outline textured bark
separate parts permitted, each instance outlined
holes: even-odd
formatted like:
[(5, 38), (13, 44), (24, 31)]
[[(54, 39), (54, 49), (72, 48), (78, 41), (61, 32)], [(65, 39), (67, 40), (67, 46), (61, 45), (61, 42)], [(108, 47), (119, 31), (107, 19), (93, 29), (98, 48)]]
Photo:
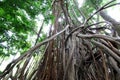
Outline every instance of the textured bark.
[[(13, 77), (17, 80), (68, 80), (119, 80), (120, 78), (120, 67), (120, 53), (119, 48), (113, 45), (115, 44), (120, 47), (120, 43), (114, 36), (108, 36), (112, 34), (110, 33), (107, 34), (103, 33), (103, 32), (107, 33), (103, 27), (101, 30), (102, 32), (98, 31), (100, 30), (98, 29), (105, 26), (99, 24), (102, 22), (95, 21), (98, 23), (92, 23), (88, 25), (87, 21), (86, 20), (84, 25), (76, 25), (80, 23), (72, 23), (73, 20), (72, 20), (74, 16), (69, 14), (78, 14), (76, 13), (78, 12), (75, 13), (70, 10), (71, 8), (66, 4), (66, 0), (54, 0), (52, 7), (52, 11), (55, 18), (55, 19), (50, 30), (48, 38), (46, 39), (42, 42), (38, 43), (17, 59), (12, 61), (3, 72), (0, 76), (0, 80), (7, 80), (11, 78), (11, 80), (14, 80)], [(114, 29), (120, 34), (119, 22), (116, 21), (108, 15), (107, 14), (106, 12), (102, 11), (100, 13), (101, 17), (106, 21), (110, 22), (113, 26)], [(14, 68), (18, 68), (14, 76), (11, 72), (14, 72)], [(88, 18), (88, 21), (94, 16), (97, 12)], [(35, 50), (39, 50), (40, 52), (36, 54)], [(30, 60), (31, 56), (34, 58)], [(106, 26), (109, 23), (105, 23)], [(92, 28), (93, 25), (96, 28)], [(29, 64), (25, 62), (29, 61)], [(31, 60), (33, 60), (32, 62), (31, 64)], [(25, 65), (21, 64), (24, 63)], [(97, 10), (100, 11), (100, 9)], [(58, 20), (61, 19), (61, 21)], [(54, 28), (53, 30), (51, 29)], [(35, 54), (37, 55), (32, 55)]]

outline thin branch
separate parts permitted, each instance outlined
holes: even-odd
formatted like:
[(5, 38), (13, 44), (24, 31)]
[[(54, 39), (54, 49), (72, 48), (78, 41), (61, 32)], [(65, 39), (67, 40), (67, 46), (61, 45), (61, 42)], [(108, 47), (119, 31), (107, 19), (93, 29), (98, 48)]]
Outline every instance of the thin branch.
[(120, 57), (117, 55), (110, 49), (103, 44), (94, 40), (91, 41), (97, 46), (104, 49), (104, 50), (108, 51), (109, 54), (120, 63)]
[(8, 65), (5, 70), (4, 70), (2, 74), (0, 74), (0, 79), (11, 71), (16, 64), (21, 60), (26, 57), (32, 55), (32, 53), (42, 45), (52, 40), (59, 35), (68, 29), (69, 25), (67, 25), (63, 30), (54, 35), (47, 39), (42, 42), (39, 43), (30, 49), (25, 53), (15, 60), (14, 60), (10, 63)]
[(113, 0), (109, 2), (104, 5), (100, 8), (87, 19), (84, 24), (86, 24), (93, 16), (99, 12), (104, 9), (107, 9), (105, 7), (111, 3), (115, 1)]
[(43, 21), (41, 26), (40, 27), (39, 31), (38, 31), (36, 40), (34, 41), (36, 41), (35, 44), (36, 45), (40, 36), (40, 34), (42, 30), (44, 23), (44, 21)]
[(76, 0), (73, 0), (74, 3), (79, 12), (83, 18), (83, 21), (84, 23), (86, 18), (84, 14), (78, 7)]
[(117, 62), (114, 60), (115, 59), (109, 56), (109, 58), (108, 58), (110, 61), (111, 66), (116, 70), (116, 73), (117, 71), (120, 75), (120, 69), (117, 65)]
[[(95, 23), (87, 26), (83, 25), (82, 25), (78, 27), (77, 27), (71, 31), (65, 40), (65, 45), (66, 45), (69, 38), (73, 33), (81, 28), (83, 28), (83, 29), (80, 30), (80, 32), (85, 30), (87, 28), (91, 26), (97, 25), (103, 23), (109, 23), (105, 21), (100, 21), (102, 22)], [(86, 28), (84, 28), (84, 27), (85, 27)]]
[(104, 53), (103, 53), (101, 49), (100, 51), (102, 58), (103, 67), (105, 71), (105, 80), (109, 80), (108, 76), (109, 78), (108, 73), (108, 72), (105, 59)]
[(116, 38), (104, 35), (98, 34), (91, 34), (93, 35), (90, 34), (86, 35), (82, 34), (78, 34), (77, 36), (83, 38), (100, 38), (114, 42), (120, 45), (120, 44), (117, 40), (116, 42)]
[(116, 4), (112, 4), (108, 6), (104, 7), (104, 9), (108, 8), (113, 6), (120, 5), (120, 3), (114, 3)]

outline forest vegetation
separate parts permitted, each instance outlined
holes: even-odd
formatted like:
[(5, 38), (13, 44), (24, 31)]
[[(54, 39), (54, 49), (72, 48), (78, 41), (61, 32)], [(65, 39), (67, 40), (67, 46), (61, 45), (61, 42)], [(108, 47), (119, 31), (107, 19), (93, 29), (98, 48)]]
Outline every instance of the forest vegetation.
[[(120, 25), (120, 21), (116, 20), (112, 16), (119, 14), (120, 12), (109, 15), (109, 11), (118, 8), (120, 9), (120, 1), (118, 0), (0, 0), (0, 80), (120, 80)], [(11, 60), (7, 66), (2, 65), (9, 61), (7, 60)], [(12, 55), (14, 58), (10, 59)], [(79, 1), (83, 4), (81, 4), (77, 1)]]

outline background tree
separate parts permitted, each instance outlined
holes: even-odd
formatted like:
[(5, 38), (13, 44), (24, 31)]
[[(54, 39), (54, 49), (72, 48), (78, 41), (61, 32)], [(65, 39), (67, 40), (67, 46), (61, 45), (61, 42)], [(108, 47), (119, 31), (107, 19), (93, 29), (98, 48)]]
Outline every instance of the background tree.
[[(85, 1), (81, 8), (76, 0), (52, 0), (54, 1), (38, 0), (34, 1), (30, 0), (24, 1), (20, 0), (16, 1), (8, 0), (4, 0), (0, 2), (1, 8), (0, 7), (1, 27), (0, 29), (1, 33), (1, 47), (0, 49), (2, 54), (0, 55), (5, 57), (17, 52), (23, 53), (21, 56), (14, 60), (7, 66), (5, 70), (0, 73), (0, 79), (6, 80), (10, 79), (15, 80), (119, 80), (120, 70), (120, 54), (119, 50), (120, 40), (118, 36), (120, 35), (119, 30), (119, 23), (111, 17), (104, 11), (109, 8), (120, 4), (115, 1), (104, 0), (85, 0)], [(42, 25), (38, 31), (35, 23), (35, 19), (37, 14), (41, 14), (44, 18)], [(35, 42), (33, 48), (28, 40), (28, 36), (32, 36), (36, 34), (37, 37), (34, 42)], [(51, 25), (48, 33), (46, 35), (42, 30), (46, 23)], [(6, 41), (6, 45), (2, 44)]]

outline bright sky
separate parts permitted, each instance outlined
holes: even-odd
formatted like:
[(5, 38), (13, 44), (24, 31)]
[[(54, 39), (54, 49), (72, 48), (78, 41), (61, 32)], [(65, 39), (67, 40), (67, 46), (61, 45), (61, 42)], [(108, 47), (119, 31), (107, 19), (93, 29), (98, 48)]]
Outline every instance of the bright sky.
[[(108, 14), (113, 18), (119, 22), (120, 22), (120, 5), (114, 6), (115, 7), (114, 9), (112, 8), (107, 9), (109, 10)], [(119, 1), (120, 3), (120, 0)]]
[(77, 0), (78, 4), (79, 4), (78, 7), (81, 7), (83, 4), (85, 0)]

